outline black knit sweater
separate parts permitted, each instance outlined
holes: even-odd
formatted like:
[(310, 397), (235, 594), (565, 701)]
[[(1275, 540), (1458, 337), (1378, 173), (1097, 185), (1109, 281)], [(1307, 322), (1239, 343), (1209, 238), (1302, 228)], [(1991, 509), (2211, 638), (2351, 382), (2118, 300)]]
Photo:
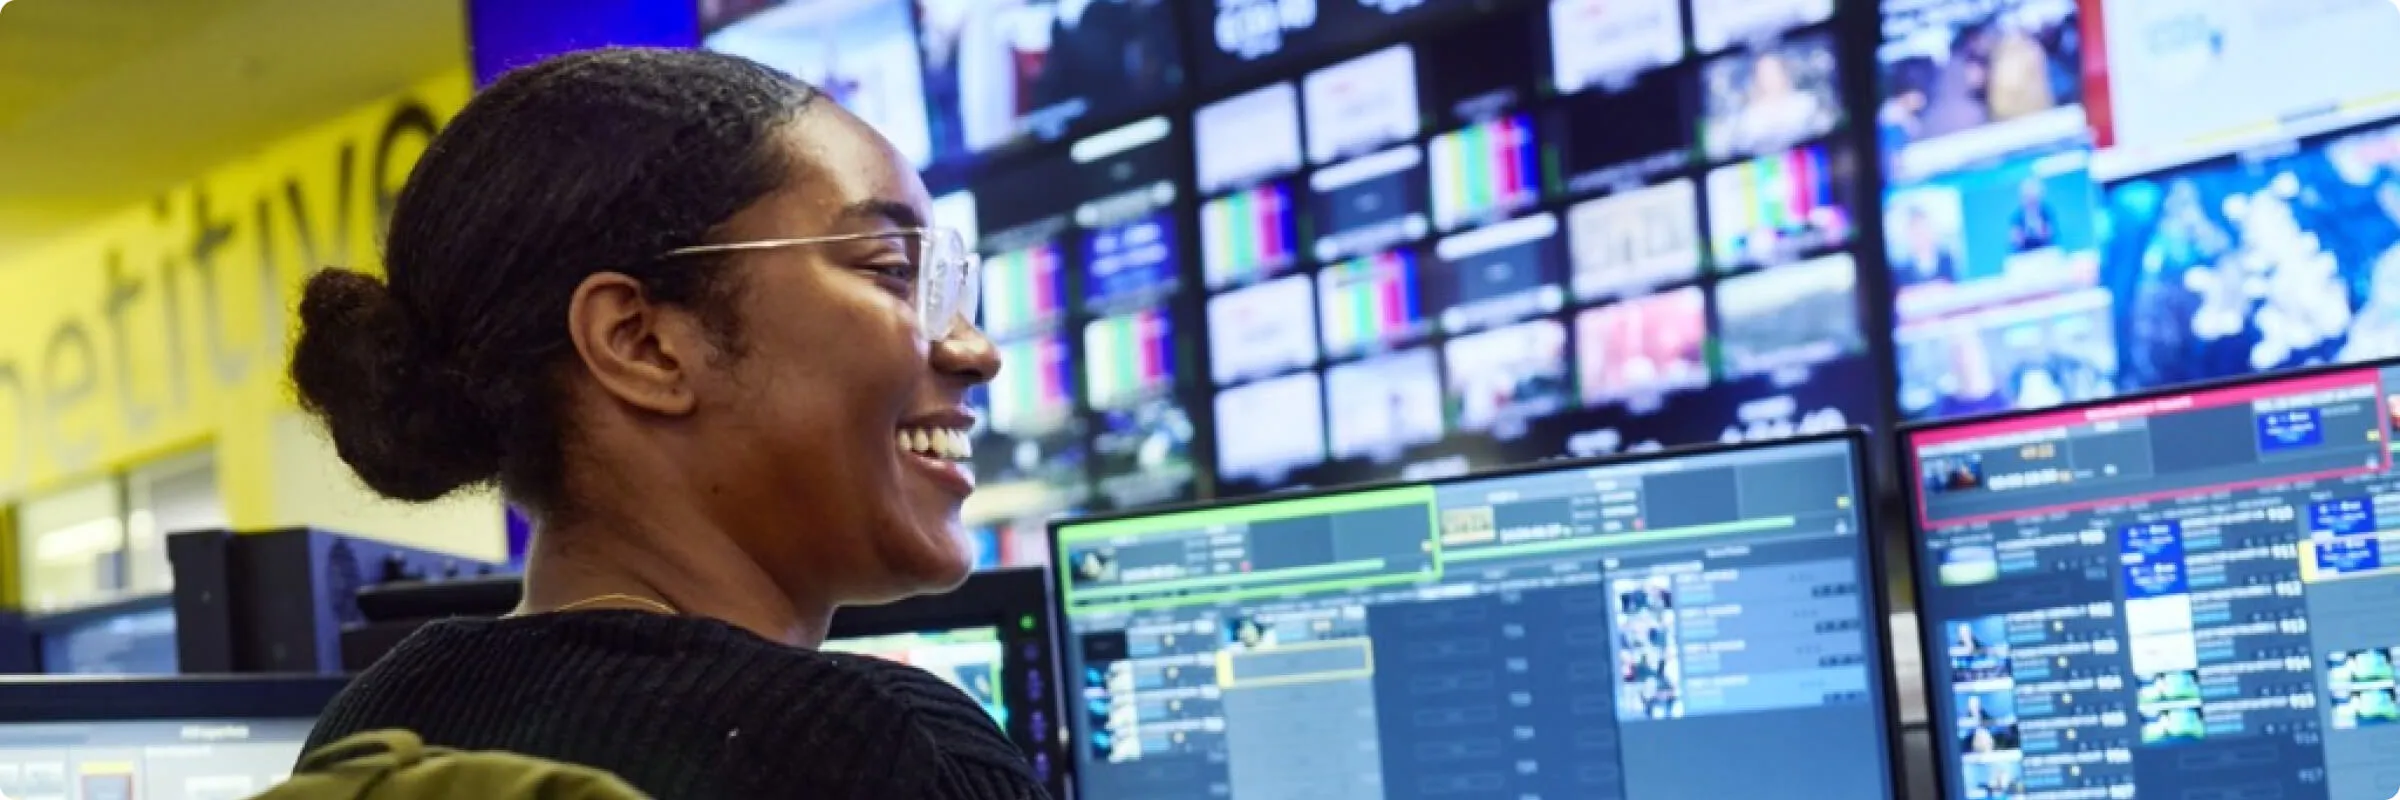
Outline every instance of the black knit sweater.
[(434, 745), (466, 750), (501, 750), (604, 769), (660, 800), (735, 798), (903, 798), (1020, 800), (1046, 797), (1021, 755), (980, 708), (956, 688), (918, 669), (876, 659), (785, 647), (713, 620), (623, 611), (593, 611), (429, 624), (356, 679), (323, 713), (306, 746), (311, 750), (360, 731), (402, 727)]

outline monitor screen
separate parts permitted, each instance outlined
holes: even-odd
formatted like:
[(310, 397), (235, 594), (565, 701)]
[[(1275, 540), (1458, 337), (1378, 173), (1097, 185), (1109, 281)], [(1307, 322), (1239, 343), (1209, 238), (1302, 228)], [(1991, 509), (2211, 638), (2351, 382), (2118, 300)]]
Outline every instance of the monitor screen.
[(1190, 415), (1179, 398), (1162, 397), (1095, 414), (1092, 448), (1097, 494), (1095, 507), (1117, 509), (1192, 500), (1197, 472), (1194, 457), (1196, 430)]
[(1542, 136), (1551, 191), (1555, 194), (1581, 196), (1596, 192), (1639, 187), (1652, 180), (1684, 170), (1691, 165), (1696, 117), (1687, 70), (1669, 70), (1650, 73), (1630, 82), (1597, 89), (1558, 101), (1545, 112), (1546, 129)]
[(257, 796), (288, 779), (320, 711), (343, 686), (339, 677), (218, 677), (202, 678), (114, 677), (103, 679), (0, 679), (0, 797), (62, 800), (219, 800)]
[(1555, 215), (1540, 213), (1451, 236), (1437, 242), (1434, 249), (1439, 265), (1435, 284), (1441, 327), (1448, 332), (1473, 331), (1559, 310), (1565, 304), (1566, 292), (1561, 286), (1564, 268)]
[(1448, 796), (1681, 798), (1751, 796), (1759, 785), (1805, 785), (1817, 797), (1894, 797), (1880, 595), (1853, 437), (1746, 448), (1680, 452), (1626, 461), (1565, 463), (1511, 474), (1338, 491), (1210, 508), (1059, 524), (1052, 531), (1080, 797), (1097, 798)]
[(1173, 388), (1178, 378), (1178, 346), (1172, 312), (1155, 308), (1093, 321), (1084, 329), (1085, 375), (1091, 406), (1096, 409), (1120, 409), (1161, 395)]
[(943, 160), (986, 151), (1032, 137), (1056, 139), (1081, 120), (1120, 118), (1167, 101), (1183, 89), (1184, 79), (1177, 14), (1166, 0), (916, 0), (923, 73), (935, 158)]
[(2078, 406), (1917, 428), (1904, 439), (1932, 720), (1951, 798), (1996, 797), (2051, 790), (2107, 797), (2174, 797), (2232, 790), (2255, 796), (2328, 798), (2388, 796), (2400, 771), (2400, 721), (2389, 662), (2400, 642), (2391, 614), (2400, 573), (2381, 561), (2400, 483), (2390, 453), (2400, 411), (2400, 368), (2353, 367), (2108, 400)]
[(917, 26), (910, 0), (835, 0), (831, 2), (785, 2), (768, 7), (709, 34), (702, 43), (709, 49), (748, 57), (817, 86), (824, 94), (875, 128), (919, 169), (932, 163), (935, 156)]
[(1330, 264), (1317, 274), (1322, 344), (1330, 357), (1345, 357), (1406, 343), (1424, 336), (1431, 328), (1422, 291), (1419, 255), (1414, 249), (1400, 249)]
[(1293, 276), (1216, 295), (1208, 301), (1208, 332), (1212, 371), (1216, 384), (1223, 385), (1313, 366), (1319, 360), (1312, 282), (1307, 276)]
[(1210, 194), (1299, 169), (1303, 162), (1298, 94), (1290, 82), (1279, 82), (1200, 107), (1193, 116), (1198, 190)]
[(1724, 369), (1738, 375), (1770, 373), (1801, 368), (1865, 350), (1866, 341), (1857, 314), (1857, 277), (1853, 259), (1845, 253), (1729, 278), (1717, 284), (1715, 302), (1720, 324)]
[(916, 667), (950, 683), (987, 711), (1002, 728), (1008, 727), (1010, 713), (998, 684), (1003, 676), (1003, 643), (998, 630), (989, 626), (897, 633), (826, 639), (819, 648), (826, 651), (867, 655)]
[(1853, 226), (1849, 195), (1852, 188), (1852, 160), (1847, 148), (1807, 145), (1710, 170), (1706, 180), (1709, 225), (1716, 264), (1726, 268), (1785, 261), (1805, 253), (1848, 243)]
[(1217, 445), (1218, 471), (1232, 480), (1251, 480), (1273, 486), (1292, 470), (1318, 463), (1325, 458), (1325, 418), (1318, 374), (1304, 372), (1220, 391), (1216, 398), (1216, 414), (1220, 421)]
[(1711, 380), (1706, 351), (1709, 340), (1704, 291), (1693, 286), (1585, 310), (1575, 318), (1575, 345), (1582, 402), (1587, 405), (1653, 399), (1672, 391), (1705, 386)]
[(1192, 60), (1204, 84), (1222, 86), (1273, 71), (1277, 67), (1314, 59), (1349, 46), (1383, 40), (1392, 30), (1429, 15), (1468, 7), (1466, 0), (1188, 0), (1176, 4), (1185, 7), (1184, 22), (1191, 30), (1203, 32)]
[(1414, 50), (1406, 45), (1398, 45), (1312, 72), (1303, 81), (1307, 152), (1311, 163), (1322, 164), (1371, 151), (1385, 145), (1416, 136), (1422, 123), (1417, 86), (1417, 68)]
[(56, 675), (171, 675), (179, 673), (176, 615), (168, 597), (103, 614), (71, 613), (58, 618), (33, 620), (42, 673)]
[(1517, 438), (1531, 420), (1567, 409), (1571, 398), (1566, 327), (1555, 320), (1542, 319), (1453, 338), (1444, 344), (1444, 360), (1448, 367), (1446, 386), (1450, 420), (1457, 429), (1490, 433), (1501, 439)]
[(1702, 102), (1701, 137), (1704, 151), (1711, 160), (1766, 154), (1831, 131), (1843, 119), (1834, 41), (1831, 31), (1821, 31), (1720, 55), (1702, 65), (1700, 75)]
[(1735, 44), (1771, 39), (1784, 31), (1830, 19), (1835, 11), (1836, 0), (1691, 0), (1695, 44), (1701, 52), (1715, 52)]
[(1588, 301), (1643, 294), (1658, 286), (1697, 279), (1703, 262), (1704, 245), (1700, 228), (1698, 189), (1690, 179), (1678, 180), (1593, 199), (1570, 207), (1565, 213), (1573, 290), (1578, 300)]
[(1414, 348), (1336, 366), (1327, 371), (1327, 404), (1341, 412), (1330, 421), (1330, 450), (1338, 458), (1369, 458), (1381, 461), (1395, 460), (1406, 447), (1439, 441), (1445, 433), (1444, 394), (1435, 351), (1431, 348)]
[(1552, 62), (1551, 83), (1558, 94), (1573, 94), (1591, 87), (1622, 85), (1643, 70), (1675, 63), (1684, 57), (1682, 0), (1550, 0), (1548, 16)]

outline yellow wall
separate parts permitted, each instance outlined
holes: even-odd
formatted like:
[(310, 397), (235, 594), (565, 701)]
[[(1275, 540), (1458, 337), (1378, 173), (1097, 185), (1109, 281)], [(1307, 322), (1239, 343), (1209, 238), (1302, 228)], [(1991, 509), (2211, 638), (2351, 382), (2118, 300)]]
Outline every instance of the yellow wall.
[[(401, 538), (483, 554), (496, 548), (501, 522), (492, 497), (462, 500), (474, 513), (361, 513), (362, 525), (322, 516), (366, 496), (352, 482), (328, 480), (327, 473), (347, 476), (322, 445), (295, 441), (294, 406), (284, 374), (297, 286), (315, 267), (330, 265), (375, 269), (381, 218), (435, 129), (465, 103), (472, 84), (463, 69), (427, 80), (411, 90), (296, 134), (29, 253), (0, 253), (0, 504), (61, 483), (118, 471), (153, 457), (202, 446), (214, 449), (229, 520), (242, 528), (311, 523), (382, 536), (400, 528)], [(454, 518), (489, 518), (488, 529), (459, 531), (460, 542), (404, 529), (419, 524), (450, 524)], [(333, 491), (350, 492), (346, 499), (309, 496)]]

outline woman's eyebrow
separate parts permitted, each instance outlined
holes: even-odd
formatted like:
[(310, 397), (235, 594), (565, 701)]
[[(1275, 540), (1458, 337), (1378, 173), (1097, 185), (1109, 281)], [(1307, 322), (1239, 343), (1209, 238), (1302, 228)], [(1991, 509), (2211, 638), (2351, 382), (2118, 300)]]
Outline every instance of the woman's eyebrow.
[(898, 228), (916, 228), (925, 226), (924, 216), (913, 206), (904, 202), (888, 199), (871, 199), (854, 202), (845, 206), (836, 217), (843, 221), (885, 225)]

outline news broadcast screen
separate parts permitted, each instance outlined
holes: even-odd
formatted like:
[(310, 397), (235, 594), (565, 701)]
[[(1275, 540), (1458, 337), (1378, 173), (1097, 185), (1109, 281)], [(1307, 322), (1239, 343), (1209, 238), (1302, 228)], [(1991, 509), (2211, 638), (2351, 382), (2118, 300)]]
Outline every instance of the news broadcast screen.
[(2316, 3), (2027, 0), (1888, 0), (1882, 5), (1877, 124), (1885, 184), (1881, 189), (1899, 408), (1904, 418), (1932, 419), (2100, 399), (2198, 381), (2400, 355), (2400, 338), (2387, 334), (2400, 258), (2400, 175), (2395, 172), (2395, 116), (2400, 115), (2399, 8), (2367, 0)]

